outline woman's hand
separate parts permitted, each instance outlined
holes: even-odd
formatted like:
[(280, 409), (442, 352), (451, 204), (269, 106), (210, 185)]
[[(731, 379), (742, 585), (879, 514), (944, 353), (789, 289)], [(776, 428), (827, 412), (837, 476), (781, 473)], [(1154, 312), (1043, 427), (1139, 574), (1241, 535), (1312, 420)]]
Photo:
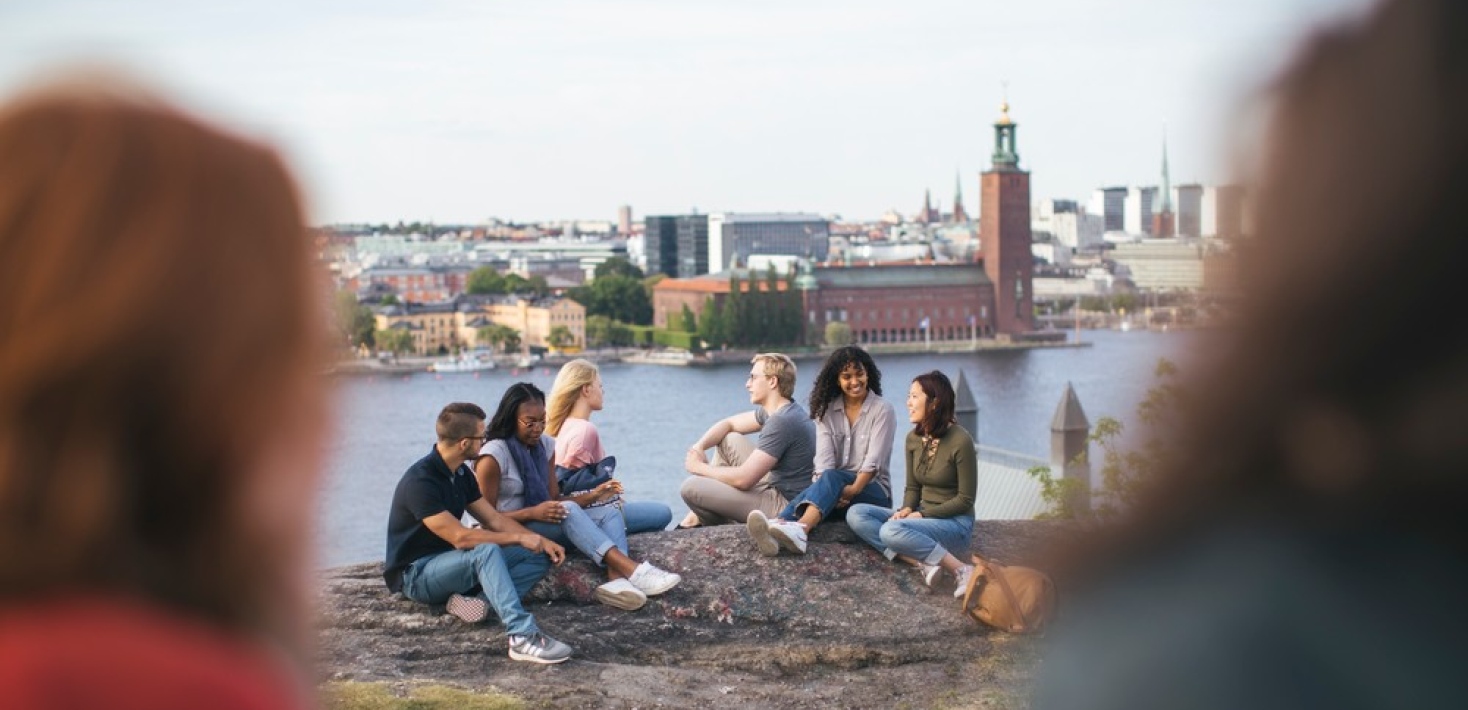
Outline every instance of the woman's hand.
[(592, 490), (593, 497), (592, 502), (599, 502), (610, 498), (623, 492), (623, 488), (621, 482), (616, 479), (612, 479), (598, 486)]
[(897, 520), (906, 518), (914, 514), (912, 510), (908, 507), (904, 507), (893, 513), (890, 519)]
[(842, 488), (837, 505), (838, 508), (843, 508), (849, 506), (854, 498), (860, 493), (860, 489), (856, 488), (855, 483)]
[(550, 523), (559, 523), (563, 522), (567, 514), (565, 509), (562, 503), (558, 501), (545, 501), (530, 508), (530, 516), (533, 520)]

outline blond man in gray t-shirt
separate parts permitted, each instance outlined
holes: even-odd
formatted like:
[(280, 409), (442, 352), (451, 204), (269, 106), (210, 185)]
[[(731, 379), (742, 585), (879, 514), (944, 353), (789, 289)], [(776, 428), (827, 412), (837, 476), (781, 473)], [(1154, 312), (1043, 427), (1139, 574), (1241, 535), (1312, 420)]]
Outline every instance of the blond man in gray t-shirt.
[[(773, 517), (810, 484), (816, 445), (815, 427), (805, 410), (793, 401), (796, 367), (789, 357), (775, 352), (755, 355), (746, 385), (755, 408), (715, 422), (688, 450), (684, 465), (690, 475), (679, 491), (691, 511), (680, 527), (744, 522), (752, 510), (760, 510)], [(710, 447), (718, 447), (712, 464), (705, 453)], [(744, 435), (759, 432), (757, 445)]]

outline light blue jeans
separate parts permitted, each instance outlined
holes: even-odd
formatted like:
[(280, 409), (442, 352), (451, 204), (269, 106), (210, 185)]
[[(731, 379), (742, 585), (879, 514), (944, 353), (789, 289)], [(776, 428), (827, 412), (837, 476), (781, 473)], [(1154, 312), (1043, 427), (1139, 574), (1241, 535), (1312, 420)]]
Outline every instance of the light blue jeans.
[(569, 545), (585, 554), (597, 565), (604, 565), (604, 555), (615, 546), (624, 556), (629, 554), (627, 534), (665, 529), (671, 521), (671, 509), (664, 504), (654, 502), (624, 501), (621, 507), (614, 504), (584, 508), (569, 502), (562, 502), (568, 516), (559, 524), (533, 520), (525, 525), (530, 530), (563, 545)]
[(521, 636), (537, 633), (538, 627), (532, 615), (524, 609), (520, 600), (546, 573), (550, 566), (549, 558), (542, 553), (535, 553), (517, 545), (505, 547), (492, 544), (482, 544), (468, 550), (453, 550), (415, 560), (404, 570), (402, 591), (409, 599), (426, 604), (444, 604), (452, 594), (467, 594), (477, 586), (479, 597), (489, 603), (504, 624), (508, 633)]
[(927, 564), (937, 564), (947, 553), (962, 558), (969, 548), (974, 522), (973, 515), (964, 515), (951, 518), (927, 518), (891, 520), (892, 509), (858, 502), (850, 507), (846, 520), (849, 527), (862, 539), (890, 560), (900, 554)]

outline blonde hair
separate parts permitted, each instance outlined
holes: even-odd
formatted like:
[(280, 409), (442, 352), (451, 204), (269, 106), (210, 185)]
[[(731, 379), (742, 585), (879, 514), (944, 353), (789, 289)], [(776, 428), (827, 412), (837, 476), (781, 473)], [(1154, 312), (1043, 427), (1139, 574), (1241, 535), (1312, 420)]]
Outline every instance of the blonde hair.
[(779, 353), (761, 353), (755, 355), (750, 362), (762, 364), (764, 375), (777, 377), (777, 390), (781, 396), (787, 399), (793, 399), (796, 376), (796, 366), (789, 356)]
[(582, 388), (595, 382), (600, 374), (596, 365), (585, 359), (577, 359), (566, 363), (561, 367), (553, 384), (547, 407), (547, 423), (546, 432), (551, 436), (557, 436), (562, 425), (581, 396)]

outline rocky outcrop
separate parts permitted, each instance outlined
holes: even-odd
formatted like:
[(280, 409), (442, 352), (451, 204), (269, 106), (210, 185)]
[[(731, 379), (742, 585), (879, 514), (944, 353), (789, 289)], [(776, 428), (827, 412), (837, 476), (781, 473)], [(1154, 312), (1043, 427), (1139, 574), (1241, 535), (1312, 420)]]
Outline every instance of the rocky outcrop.
[[(494, 620), (474, 626), (387, 592), (377, 563), (331, 570), (322, 584), (322, 665), (329, 678), (371, 681), (434, 681), (471, 688), (497, 688), (536, 703), (565, 707), (683, 707), (687, 706), (884, 707), (906, 704), (915, 707), (972, 702), (1022, 707), (1026, 683), (1037, 661), (1035, 639), (990, 632), (960, 614), (950, 579), (929, 590), (913, 567), (890, 563), (857, 540), (842, 523), (818, 527), (806, 556), (760, 557), (741, 526), (655, 533), (632, 537), (632, 554), (684, 575), (680, 586), (631, 613), (596, 604), (592, 590), (605, 579), (587, 559), (574, 554), (533, 589), (527, 605), (546, 632), (572, 645), (578, 654), (570, 663), (547, 668), (508, 660), (504, 630)], [(1005, 561), (1025, 561), (1060, 531), (1054, 523), (981, 521), (975, 528), (974, 550)]]

